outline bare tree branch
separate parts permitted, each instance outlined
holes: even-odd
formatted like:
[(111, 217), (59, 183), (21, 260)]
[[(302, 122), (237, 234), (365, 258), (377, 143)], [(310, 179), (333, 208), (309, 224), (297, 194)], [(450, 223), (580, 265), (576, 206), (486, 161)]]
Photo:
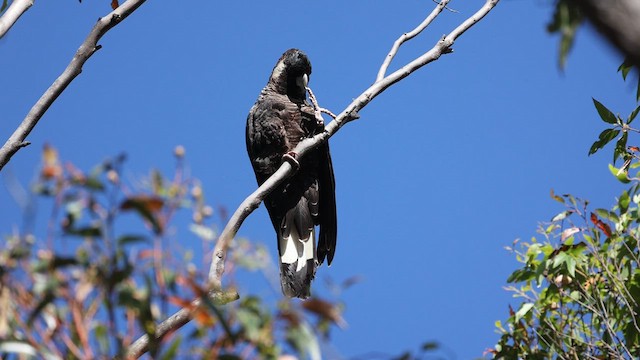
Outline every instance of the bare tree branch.
[(640, 3), (636, 0), (612, 0), (608, 1), (592, 0), (573, 1), (573, 4), (580, 8), (589, 19), (603, 35), (640, 69)]
[[(443, 54), (451, 53), (453, 45), (456, 39), (485, 16), (500, 0), (487, 0), (484, 6), (449, 34), (441, 39), (432, 49), (395, 72), (374, 83), (359, 96), (327, 125), (324, 132), (300, 142), (293, 151), (297, 154), (298, 159), (333, 136), (339, 129), (347, 123), (359, 117), (358, 111), (365, 107), (370, 101), (390, 86), (398, 82), (426, 64), (436, 60)], [(214, 296), (225, 294), (222, 290), (222, 278), (225, 269), (224, 264), (227, 252), (231, 242), (244, 221), (260, 204), (271, 191), (296, 172), (290, 163), (285, 161), (276, 172), (241, 203), (227, 223), (218, 239), (213, 252), (212, 261), (209, 273), (208, 288)], [(155, 338), (159, 339), (187, 323), (191, 318), (191, 310), (187, 309), (182, 309), (158, 325)], [(149, 338), (145, 335), (135, 341), (127, 351), (127, 359), (138, 358), (148, 350)], [(192, 302), (191, 308), (201, 305), (201, 299), (197, 299)], [(229, 302), (238, 297), (236, 292), (234, 298), (226, 297), (223, 302)], [(443, 0), (437, 6), (443, 8), (449, 0)], [(321, 110), (314, 101), (315, 110)]]
[(72, 81), (82, 72), (83, 64), (102, 46), (97, 44), (104, 34), (122, 21), (147, 0), (127, 0), (116, 9), (104, 17), (100, 18), (78, 50), (66, 69), (62, 73), (45, 92), (31, 109), (22, 122), (6, 142), (0, 149), (0, 171), (9, 161), (14, 154), (23, 147), (30, 144), (24, 140), (29, 134), (47, 110)]
[(420, 34), (423, 30), (427, 28), (434, 19), (439, 15), (449, 2), (451, 0), (441, 0), (433, 10), (427, 17), (424, 21), (411, 31), (400, 36), (394, 43), (390, 51), (386, 57), (382, 65), (379, 70), (376, 81), (381, 81), (384, 77), (389, 66), (391, 62), (396, 55), (399, 48), (403, 43), (411, 39)]
[(6, 10), (0, 17), (0, 38), (2, 38), (6, 33), (16, 22), (20, 16), (30, 8), (33, 4), (35, 0), (14, 0)]

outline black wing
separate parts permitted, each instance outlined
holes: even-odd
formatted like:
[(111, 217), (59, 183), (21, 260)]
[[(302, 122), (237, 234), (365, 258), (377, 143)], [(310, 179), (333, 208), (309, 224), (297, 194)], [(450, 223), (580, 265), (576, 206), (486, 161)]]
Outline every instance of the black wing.
[(326, 256), (329, 266), (333, 259), (335, 251), (337, 239), (337, 220), (335, 190), (335, 182), (331, 157), (328, 142), (318, 147), (319, 155), (319, 171), (318, 175), (320, 199), (319, 216), (320, 234), (319, 234), (317, 254), (319, 264), (323, 262)]

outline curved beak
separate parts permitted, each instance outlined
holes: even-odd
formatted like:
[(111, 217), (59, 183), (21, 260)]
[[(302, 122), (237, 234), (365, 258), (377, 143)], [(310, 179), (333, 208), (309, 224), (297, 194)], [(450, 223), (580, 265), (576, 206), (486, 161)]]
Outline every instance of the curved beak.
[(306, 88), (308, 84), (309, 80), (308, 74), (303, 74), (303, 76), (298, 77), (296, 80), (297, 85), (299, 86), (301, 90), (306, 91)]

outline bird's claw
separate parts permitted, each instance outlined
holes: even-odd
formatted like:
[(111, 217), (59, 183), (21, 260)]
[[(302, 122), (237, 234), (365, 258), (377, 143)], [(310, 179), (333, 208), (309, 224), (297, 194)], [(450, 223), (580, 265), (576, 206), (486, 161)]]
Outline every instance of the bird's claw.
[(297, 153), (296, 153), (292, 151), (285, 153), (282, 157), (283, 160), (287, 162), (293, 167), (295, 171), (299, 171), (300, 165), (297, 159)]

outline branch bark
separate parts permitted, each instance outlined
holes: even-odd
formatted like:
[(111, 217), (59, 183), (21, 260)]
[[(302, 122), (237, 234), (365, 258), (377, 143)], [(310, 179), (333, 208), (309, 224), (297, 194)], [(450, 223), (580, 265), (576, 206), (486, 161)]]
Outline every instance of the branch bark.
[[(359, 117), (358, 112), (362, 109), (387, 88), (398, 82), (420, 68), (429, 63), (436, 60), (443, 54), (451, 53), (453, 44), (457, 38), (479, 21), (493, 9), (500, 0), (487, 0), (485, 4), (474, 14), (441, 40), (430, 50), (398, 70), (376, 82), (367, 89), (359, 96), (328, 124), (324, 132), (300, 142), (293, 151), (297, 153), (299, 159), (334, 135), (342, 126)], [(227, 223), (218, 239), (212, 255), (212, 261), (209, 273), (208, 288), (212, 294), (224, 294), (222, 287), (222, 279), (225, 269), (225, 258), (231, 242), (244, 221), (260, 204), (271, 191), (295, 173), (295, 169), (287, 162), (283, 162), (279, 169), (257, 189), (242, 202)], [(158, 325), (155, 338), (159, 339), (167, 333), (173, 331), (187, 323), (190, 319), (191, 310), (182, 309)], [(127, 350), (127, 359), (137, 358), (146, 352), (149, 342), (149, 338), (145, 335), (140, 338)], [(449, 0), (444, 0), (436, 7), (444, 7)], [(200, 304), (200, 299), (195, 299), (191, 306), (196, 306)]]
[(377, 75), (376, 81), (382, 81), (391, 62), (396, 55), (401, 45), (418, 35), (431, 24), (432, 21), (439, 15), (449, 2), (451, 0), (441, 0), (424, 21), (411, 31), (400, 36), (394, 43), (390, 51), (386, 57)]
[[(186, 324), (191, 320), (193, 312), (200, 307), (203, 306), (201, 297), (191, 302), (190, 306), (179, 310), (161, 323), (156, 327), (155, 340), (158, 341), (162, 339), (170, 333), (180, 328)], [(126, 355), (126, 359), (137, 359), (148, 351), (150, 340), (148, 335), (143, 335), (134, 342), (127, 350)], [(221, 292), (210, 292), (209, 297), (210, 301), (215, 305), (222, 305), (237, 300), (239, 297), (235, 291), (225, 293)]]
[(22, 148), (30, 144), (25, 139), (33, 129), (44, 114), (58, 97), (77, 76), (82, 72), (83, 64), (102, 46), (97, 44), (104, 34), (121, 22), (143, 4), (146, 0), (127, 0), (115, 10), (105, 16), (100, 18), (87, 37), (81, 45), (72, 60), (63, 72), (45, 92), (31, 109), (22, 122), (10, 137), (0, 149), (0, 171), (9, 161), (14, 154)]
[(2, 38), (10, 28), (14, 25), (21, 15), (29, 9), (33, 4), (35, 0), (14, 0), (9, 6), (4, 13), (0, 18), (0, 38)]
[(636, 0), (612, 0), (608, 1), (594, 0), (576, 0), (572, 3), (580, 8), (587, 17), (606, 38), (623, 53), (626, 57), (632, 61), (636, 68), (640, 69), (640, 3)]

